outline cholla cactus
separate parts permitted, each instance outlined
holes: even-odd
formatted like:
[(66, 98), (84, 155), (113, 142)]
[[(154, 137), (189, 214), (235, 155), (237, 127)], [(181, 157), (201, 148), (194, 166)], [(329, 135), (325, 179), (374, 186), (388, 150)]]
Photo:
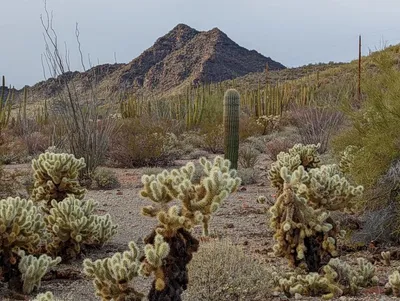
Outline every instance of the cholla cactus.
[(155, 276), (155, 286), (156, 290), (160, 291), (165, 288), (165, 277), (164, 273), (162, 269), (163, 264), (163, 260), (168, 256), (170, 249), (169, 245), (164, 241), (163, 237), (159, 233), (155, 237), (154, 244), (147, 244), (144, 249), (145, 253), (145, 259), (141, 266), (140, 271), (142, 275), (148, 276), (153, 272)]
[[(158, 232), (164, 236), (173, 236), (178, 228), (190, 229), (197, 224), (202, 223), (204, 236), (208, 236), (208, 224), (212, 213), (218, 209), (222, 201), (226, 199), (230, 193), (235, 192), (240, 184), (240, 178), (238, 178), (235, 170), (230, 170), (230, 164), (229, 160), (225, 160), (221, 157), (216, 157), (212, 163), (205, 158), (199, 159), (205, 175), (199, 185), (191, 182), (195, 171), (195, 165), (191, 162), (179, 169), (175, 169), (169, 172), (165, 170), (156, 176), (154, 175), (149, 176), (145, 175), (141, 178), (145, 188), (140, 192), (142, 197), (148, 198), (157, 204), (157, 207), (151, 206), (143, 208), (142, 213), (146, 216), (157, 217), (162, 226)], [(168, 209), (168, 204), (174, 200), (180, 200), (182, 204), (181, 208), (172, 206)]]
[(262, 135), (265, 135), (274, 130), (278, 127), (281, 120), (281, 116), (277, 115), (268, 115), (270, 116), (262, 115), (264, 116), (260, 116), (256, 121), (259, 126), (262, 127), (263, 130)]
[(54, 297), (53, 293), (48, 291), (49, 292), (43, 293), (42, 293), (36, 296), (36, 298), (32, 301), (56, 301), (56, 299)]
[(47, 273), (49, 269), (55, 266), (62, 261), (60, 257), (53, 259), (45, 254), (42, 255), (38, 258), (31, 255), (25, 256), (25, 252), (21, 251), (18, 253), (21, 257), (18, 267), (21, 274), (21, 278), (23, 282), (23, 293), (28, 294), (32, 292), (35, 288), (39, 288), (41, 284), (41, 280), (43, 276)]
[(299, 186), (298, 193), (304, 196), (308, 200), (309, 204), (315, 208), (322, 208), (329, 211), (343, 210), (343, 209), (352, 207), (350, 202), (363, 194), (363, 186), (352, 186), (346, 178), (342, 176), (340, 169), (337, 165), (331, 164), (333, 165), (322, 165), (321, 167), (312, 169), (308, 172), (309, 176), (309, 181), (303, 183)]
[(116, 233), (117, 225), (112, 224), (109, 214), (102, 217), (93, 214), (95, 208), (98, 204), (92, 200), (82, 201), (71, 195), (61, 202), (54, 200), (51, 203), (52, 207), (49, 214), (45, 218), (49, 232), (53, 235), (53, 241), (47, 245), (48, 249), (51, 253), (60, 254), (63, 259), (75, 258), (80, 253), (82, 244), (104, 243), (109, 238)]
[(400, 297), (400, 275), (399, 271), (396, 270), (389, 276), (389, 280), (387, 285), (385, 286), (388, 288), (389, 288), (395, 297)]
[(280, 171), (282, 167), (285, 167), (291, 172), (295, 171), (300, 165), (304, 167), (305, 170), (318, 167), (320, 166), (320, 159), (319, 155), (317, 151), (321, 144), (314, 145), (310, 145), (296, 144), (292, 148), (288, 150), (288, 153), (282, 152), (277, 155), (277, 161), (272, 164), (270, 169), (268, 173), (268, 177), (274, 187), (278, 189), (278, 192), (283, 189), (283, 180), (280, 175)]
[(391, 254), (390, 251), (383, 251), (382, 253), (381, 251), (381, 256), (383, 260), (385, 266), (390, 266), (391, 262), (390, 263), (391, 258)]
[(339, 285), (333, 281), (332, 281), (330, 277), (323, 276), (317, 273), (311, 273), (304, 275), (301, 274), (297, 275), (293, 273), (292, 275), (287, 278), (283, 278), (279, 279), (279, 289), (285, 293), (289, 297), (299, 294), (305, 296), (321, 296), (323, 300), (328, 300), (337, 297), (341, 296), (343, 292)]
[[(307, 199), (296, 193), (296, 186), (300, 183), (309, 181), (309, 176), (302, 166), (299, 166), (297, 170), (290, 175), (287, 167), (282, 167), (280, 176), (284, 181), (283, 190), (270, 210), (272, 217), (269, 225), (275, 230), (274, 239), (278, 242), (274, 246), (275, 255), (287, 258), (293, 266), (302, 266), (307, 267), (313, 271), (317, 271), (320, 263), (318, 260), (326, 253), (336, 256), (335, 238), (331, 236), (331, 230), (335, 227), (328, 221), (329, 213), (320, 209), (315, 209), (307, 203)], [(317, 237), (321, 245), (312, 246), (313, 242), (309, 237)], [(312, 248), (318, 247), (312, 251), (321, 253), (307, 254), (307, 250)]]
[(337, 275), (331, 280), (335, 280), (343, 286), (343, 290), (346, 294), (357, 295), (362, 288), (365, 287), (376, 284), (378, 280), (377, 276), (375, 276), (375, 267), (369, 262), (363, 258), (357, 258), (357, 267), (355, 268), (351, 267), (348, 263), (344, 262), (337, 258), (334, 258), (329, 261), (328, 265), (324, 266), (323, 271), (328, 275)]
[[(320, 160), (317, 151), (319, 145), (309, 145), (305, 146), (298, 144), (286, 153), (279, 153), (277, 162), (272, 164), (269, 175), (272, 185), (277, 188), (277, 199), (275, 203), (270, 209), (272, 216), (270, 225), (276, 231), (274, 237), (278, 241), (274, 248), (276, 255), (288, 258), (293, 266), (302, 266), (313, 272), (318, 271), (321, 266), (321, 260), (325, 255), (337, 256), (336, 245), (338, 236), (342, 233), (330, 217), (330, 212), (353, 207), (353, 201), (363, 193), (363, 186), (352, 186), (342, 173), (337, 165), (320, 165)], [(259, 198), (260, 203), (266, 198)]]
[(32, 167), (34, 171), (34, 187), (31, 198), (36, 202), (45, 201), (49, 208), (51, 200), (62, 201), (69, 195), (73, 195), (78, 199), (83, 199), (86, 190), (80, 186), (78, 179), (79, 171), (86, 166), (83, 158), (77, 160), (73, 154), (59, 154), (47, 152), (40, 155), (38, 159), (32, 160)]
[(138, 292), (133, 288), (129, 286), (129, 282), (139, 275), (140, 264), (139, 260), (139, 252), (137, 247), (134, 242), (129, 242), (129, 250), (122, 253), (116, 253), (111, 257), (97, 260), (94, 262), (89, 259), (85, 259), (83, 263), (84, 267), (84, 272), (89, 278), (93, 279), (93, 283), (96, 289), (96, 295), (101, 298), (102, 301), (114, 300), (115, 301), (125, 301), (129, 300), (134, 301), (139, 301), (143, 299), (144, 295)]
[(39, 246), (40, 238), (45, 232), (45, 224), (42, 215), (38, 212), (38, 208), (34, 205), (32, 201), (18, 198), (10, 198), (0, 200), (0, 252), (2, 267), (1, 265), (0, 275), (3, 281), (10, 283), (11, 288), (18, 290), (21, 283), (20, 272), (17, 268), (20, 258), (19, 251), (24, 250), (32, 253), (36, 251)]
[[(175, 169), (169, 172), (165, 170), (161, 174), (141, 177), (144, 187), (140, 195), (154, 202), (156, 206), (148, 206), (142, 209), (143, 216), (157, 217), (159, 224), (153, 232), (144, 241), (154, 247), (146, 246), (147, 250), (160, 250), (160, 244), (156, 234), (161, 235), (169, 246), (170, 251), (165, 261), (160, 268), (149, 268), (156, 272), (156, 279), (148, 296), (149, 300), (180, 300), (180, 295), (187, 286), (187, 265), (190, 261), (193, 253), (197, 251), (199, 243), (188, 231), (198, 224), (203, 224), (203, 234), (207, 236), (209, 231), (209, 222), (212, 213), (216, 211), (220, 205), (232, 192), (236, 191), (240, 183), (240, 178), (236, 177), (236, 170), (230, 170), (230, 161), (217, 156), (212, 163), (201, 157), (200, 162), (203, 169), (204, 176), (198, 184), (193, 183), (192, 179), (195, 171), (194, 163), (190, 163), (179, 169)], [(174, 200), (180, 203), (168, 206)], [(165, 279), (168, 283), (164, 283), (161, 279)]]

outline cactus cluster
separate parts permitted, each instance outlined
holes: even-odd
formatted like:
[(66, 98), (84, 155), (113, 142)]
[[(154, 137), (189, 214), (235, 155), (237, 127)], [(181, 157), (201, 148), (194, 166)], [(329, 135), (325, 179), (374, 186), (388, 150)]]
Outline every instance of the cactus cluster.
[(99, 216), (92, 213), (98, 204), (92, 200), (87, 200), (83, 201), (78, 199), (71, 195), (60, 202), (53, 200), (51, 202), (52, 207), (49, 213), (45, 218), (48, 230), (52, 235), (52, 241), (47, 244), (48, 251), (54, 254), (61, 255), (63, 259), (75, 258), (81, 251), (82, 244), (102, 244), (116, 234), (117, 229), (117, 225), (112, 223), (110, 215)]
[(340, 170), (344, 173), (349, 173), (350, 171), (351, 166), (358, 148), (355, 146), (350, 145), (345, 148), (345, 150), (341, 153), (339, 165)]
[(274, 277), (277, 287), (276, 289), (283, 292), (288, 296), (294, 296), (296, 293), (304, 296), (321, 296), (325, 301), (335, 297), (339, 297), (345, 294), (357, 295), (362, 288), (371, 286), (377, 284), (378, 279), (375, 275), (375, 269), (373, 265), (363, 258), (357, 258), (357, 266), (353, 267), (347, 263), (336, 258), (330, 260), (328, 264), (322, 267), (323, 275), (315, 272), (304, 274), (293, 272), (281, 278), (275, 273)]
[(32, 160), (32, 166), (34, 173), (34, 188), (31, 196), (32, 200), (39, 202), (44, 201), (47, 203), (47, 207), (50, 208), (50, 204), (52, 200), (61, 201), (65, 199), (69, 195), (73, 195), (78, 199), (83, 199), (86, 191), (80, 186), (78, 178), (80, 170), (84, 168), (86, 165), (83, 158), (77, 160), (73, 154), (59, 154), (48, 152), (42, 154), (36, 159)]
[(49, 292), (38, 294), (35, 299), (32, 300), (34, 301), (56, 301), (55, 297), (54, 297), (53, 293), (48, 291)]
[(278, 189), (276, 203), (269, 209), (272, 215), (270, 225), (275, 231), (274, 238), (277, 242), (274, 247), (275, 255), (287, 258), (293, 266), (301, 266), (313, 272), (319, 271), (323, 257), (337, 256), (336, 245), (337, 239), (341, 233), (330, 216), (330, 211), (341, 210), (351, 207), (354, 199), (362, 194), (363, 190), (362, 186), (354, 187), (344, 178), (337, 165), (321, 165), (317, 150), (319, 145), (312, 145), (304, 146), (298, 143), (287, 153), (279, 153), (277, 162), (273, 163), (269, 172), (269, 178), (273, 186)]
[(129, 242), (129, 251), (125, 251), (122, 253), (116, 253), (111, 257), (94, 261), (94, 262), (89, 259), (85, 259), (83, 263), (84, 267), (84, 272), (89, 278), (93, 279), (93, 282), (96, 289), (96, 295), (101, 298), (102, 301), (110, 300), (121, 301), (125, 300), (138, 301), (143, 299), (144, 295), (137, 291), (132, 287), (130, 286), (130, 282), (139, 275), (140, 267), (141, 265), (139, 259), (139, 250), (134, 242)]
[(400, 297), (400, 274), (398, 270), (395, 270), (388, 278), (388, 282), (386, 286), (387, 290), (388, 288), (388, 293), (392, 293), (395, 297)]

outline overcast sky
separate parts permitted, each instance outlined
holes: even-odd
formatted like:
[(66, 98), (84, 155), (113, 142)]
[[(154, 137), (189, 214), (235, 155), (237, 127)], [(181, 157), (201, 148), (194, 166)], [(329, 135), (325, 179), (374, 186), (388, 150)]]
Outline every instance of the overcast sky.
[[(218, 27), (241, 46), (255, 50), (289, 67), (299, 66), (310, 63), (334, 61), (349, 61), (357, 57), (359, 33), (363, 38), (363, 54), (367, 54), (369, 49), (380, 49), (383, 41), (388, 44), (400, 43), (400, 0), (154, 0), (47, 0), (48, 9), (53, 11), (55, 28), (61, 43), (67, 43), (71, 53), (72, 69), (79, 69), (76, 42), (74, 38), (75, 22), (79, 23), (82, 46), (86, 58), (89, 54), (93, 63), (114, 63), (114, 52), (118, 63), (127, 63), (153, 44), (157, 38), (165, 34), (179, 23), (184, 23), (198, 30), (207, 30)], [(8, 84), (14, 85), (19, 88), (26, 84), (31, 85), (44, 79), (41, 62), (41, 55), (44, 51), (43, 32), (40, 21), (40, 15), (44, 13), (43, 0), (0, 0), (0, 75), (6, 75)]]

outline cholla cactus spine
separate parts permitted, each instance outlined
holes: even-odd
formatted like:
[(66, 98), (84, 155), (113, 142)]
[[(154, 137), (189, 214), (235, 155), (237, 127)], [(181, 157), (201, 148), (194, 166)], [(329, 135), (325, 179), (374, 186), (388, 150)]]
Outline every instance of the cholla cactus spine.
[(388, 285), (391, 289), (394, 296), (396, 297), (400, 297), (400, 275), (399, 271), (395, 270), (389, 277)]

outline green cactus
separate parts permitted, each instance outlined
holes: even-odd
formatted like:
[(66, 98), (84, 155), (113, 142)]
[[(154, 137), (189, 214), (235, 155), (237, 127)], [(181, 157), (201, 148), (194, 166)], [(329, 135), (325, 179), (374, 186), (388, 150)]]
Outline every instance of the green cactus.
[(155, 276), (155, 286), (156, 290), (160, 291), (165, 288), (165, 276), (162, 268), (164, 259), (169, 255), (170, 249), (169, 244), (165, 242), (163, 236), (157, 233), (154, 240), (154, 244), (146, 244), (144, 249), (145, 255), (145, 259), (141, 265), (140, 270), (141, 275), (149, 276), (153, 272)]
[(391, 291), (392, 294), (396, 297), (400, 297), (400, 275), (399, 271), (395, 270), (389, 277), (387, 286)]
[(323, 300), (327, 300), (344, 295), (357, 295), (362, 288), (378, 284), (378, 279), (375, 275), (375, 269), (373, 265), (363, 258), (357, 258), (357, 267), (353, 267), (346, 263), (336, 258), (330, 260), (329, 263), (322, 268), (323, 275), (315, 272), (304, 274), (296, 272), (292, 272), (280, 278), (276, 272), (273, 276), (278, 290), (283, 292), (290, 297), (295, 295), (296, 293), (305, 296), (321, 296)]
[(140, 266), (139, 257), (139, 251), (134, 242), (129, 242), (129, 250), (122, 253), (116, 253), (111, 257), (97, 260), (94, 262), (89, 259), (85, 259), (83, 263), (84, 268), (84, 272), (89, 278), (93, 279), (93, 283), (96, 289), (96, 295), (101, 298), (102, 301), (114, 300), (115, 301), (123, 301), (127, 300), (136, 301), (142, 301), (145, 296), (128, 285), (133, 279), (139, 275)]
[(239, 129), (240, 107), (240, 96), (238, 92), (234, 89), (230, 89), (225, 92), (224, 98), (224, 110), (223, 114), (224, 132), (224, 149), (225, 159), (231, 160), (231, 168), (237, 169), (238, 156), (239, 146)]
[[(197, 251), (199, 244), (198, 240), (193, 237), (189, 231), (197, 224), (202, 224), (204, 236), (209, 234), (209, 222), (212, 213), (218, 209), (222, 201), (226, 199), (230, 193), (235, 192), (240, 184), (240, 179), (236, 177), (236, 170), (230, 168), (230, 161), (217, 156), (212, 163), (204, 158), (199, 159), (204, 175), (198, 184), (192, 182), (195, 171), (195, 165), (191, 162), (182, 168), (163, 172), (157, 175), (143, 176), (142, 181), (144, 185), (141, 196), (154, 202), (157, 206), (147, 206), (142, 209), (142, 215), (157, 218), (159, 224), (153, 232), (144, 240), (148, 244), (145, 264), (147, 261), (146, 274), (152, 271), (156, 274), (156, 279), (148, 296), (149, 300), (180, 300), (180, 295), (187, 285), (187, 265), (190, 261), (193, 253)], [(156, 260), (151, 254), (157, 253), (166, 254), (166, 246), (164, 252), (157, 235), (161, 235), (169, 247), (170, 252), (161, 267), (159, 267), (160, 260)], [(178, 201), (178, 204), (170, 205), (173, 201)]]
[(274, 239), (278, 242), (274, 247), (275, 255), (287, 258), (293, 266), (302, 266), (313, 272), (318, 271), (321, 266), (321, 260), (326, 256), (337, 256), (336, 245), (337, 239), (342, 233), (330, 216), (330, 212), (350, 208), (354, 205), (354, 200), (362, 194), (363, 186), (353, 187), (343, 176), (338, 166), (334, 165), (321, 165), (317, 151), (318, 145), (303, 146), (299, 144), (294, 147), (287, 153), (279, 153), (277, 162), (272, 164), (269, 175), (272, 185), (278, 189), (276, 203), (269, 209), (272, 215), (270, 225), (275, 231)]
[(329, 300), (335, 297), (342, 296), (343, 292), (339, 285), (333, 281), (332, 281), (330, 277), (323, 276), (317, 273), (311, 273), (303, 275), (302, 274), (296, 275), (295, 273), (291, 273), (288, 277), (278, 279), (278, 287), (277, 289), (285, 293), (289, 297), (299, 294), (303, 296), (321, 296), (323, 300)]
[(23, 293), (28, 294), (32, 292), (36, 288), (40, 288), (41, 282), (42, 277), (49, 271), (49, 269), (55, 266), (62, 261), (60, 257), (53, 259), (45, 254), (42, 255), (38, 258), (32, 255), (28, 255), (26, 256), (24, 251), (20, 251), (19, 255), (21, 259), (18, 266), (19, 270), (22, 273), (21, 278), (23, 282)]
[(37, 202), (45, 201), (48, 208), (51, 208), (51, 200), (62, 201), (69, 195), (73, 195), (78, 199), (83, 199), (86, 190), (80, 186), (78, 179), (79, 171), (85, 167), (85, 163), (83, 158), (77, 160), (73, 154), (60, 154), (47, 152), (40, 155), (38, 159), (32, 160), (32, 167), (34, 171), (34, 187), (31, 198)]
[(10, 198), (0, 200), (0, 261), (1, 269), (0, 276), (4, 282), (9, 282), (13, 289), (20, 290), (19, 283), (21, 284), (20, 273), (17, 269), (20, 258), (19, 251), (27, 251), (33, 253), (38, 251), (40, 242), (45, 233), (45, 225), (43, 218), (38, 209), (31, 200), (28, 201), (24, 199), (8, 197)]
[(342, 153), (341, 153), (339, 166), (341, 171), (344, 173), (350, 173), (351, 166), (354, 160), (355, 154), (357, 152), (358, 148), (356, 146), (348, 145)]
[(319, 155), (317, 151), (320, 146), (319, 144), (315, 145), (310, 145), (296, 144), (286, 153), (282, 152), (277, 155), (277, 161), (272, 164), (270, 169), (268, 173), (268, 177), (274, 187), (278, 189), (278, 193), (283, 187), (283, 180), (281, 177), (281, 167), (287, 167), (290, 172), (295, 171), (300, 165), (304, 167), (306, 171), (320, 166), (320, 159)]
[(85, 244), (102, 244), (116, 233), (117, 226), (112, 223), (109, 215), (99, 217), (93, 213), (98, 204), (92, 200), (88, 200), (84, 201), (76, 199), (72, 194), (61, 202), (54, 200), (51, 203), (52, 207), (49, 213), (45, 218), (48, 230), (52, 235), (52, 241), (47, 244), (47, 248), (50, 253), (60, 255), (65, 260), (75, 258), (81, 251), (81, 246)]
[(326, 274), (335, 275), (337, 276), (332, 280), (336, 280), (343, 288), (344, 294), (357, 295), (362, 288), (377, 284), (378, 280), (377, 276), (375, 276), (375, 266), (363, 258), (357, 258), (357, 265), (355, 268), (351, 266), (347, 263), (342, 261), (338, 258), (334, 258), (329, 261), (328, 265), (324, 266), (323, 269)]
[(47, 291), (46, 293), (42, 293), (37, 295), (35, 299), (32, 301), (56, 301), (56, 300), (52, 292)]
[(2, 81), (0, 99), (0, 135), (3, 129), (7, 127), (9, 122), (14, 94), (13, 90), (8, 92), (7, 98), (5, 95), (6, 90), (5, 77), (5, 76), (2, 76)]
[(383, 251), (382, 253), (381, 251), (381, 256), (383, 260), (385, 266), (390, 266), (391, 264), (390, 259), (391, 261), (391, 255), (390, 251)]
[[(227, 198), (229, 194), (237, 190), (241, 180), (237, 176), (236, 170), (230, 170), (230, 161), (217, 156), (212, 163), (205, 158), (201, 158), (199, 161), (203, 169), (205, 176), (199, 184), (194, 184), (191, 181), (195, 172), (195, 165), (191, 162), (178, 170), (175, 169), (169, 172), (165, 170), (158, 175), (142, 176), (142, 182), (145, 186), (141, 192), (141, 196), (149, 199), (159, 205), (157, 208), (150, 206), (145, 207), (141, 210), (144, 216), (157, 217), (161, 225), (158, 232), (164, 236), (173, 236), (179, 228), (190, 229), (194, 226), (201, 223), (203, 226), (203, 234), (208, 237), (208, 224), (212, 213), (218, 209), (222, 201)], [(182, 201), (182, 208), (175, 206), (165, 209), (170, 202), (176, 199)]]

